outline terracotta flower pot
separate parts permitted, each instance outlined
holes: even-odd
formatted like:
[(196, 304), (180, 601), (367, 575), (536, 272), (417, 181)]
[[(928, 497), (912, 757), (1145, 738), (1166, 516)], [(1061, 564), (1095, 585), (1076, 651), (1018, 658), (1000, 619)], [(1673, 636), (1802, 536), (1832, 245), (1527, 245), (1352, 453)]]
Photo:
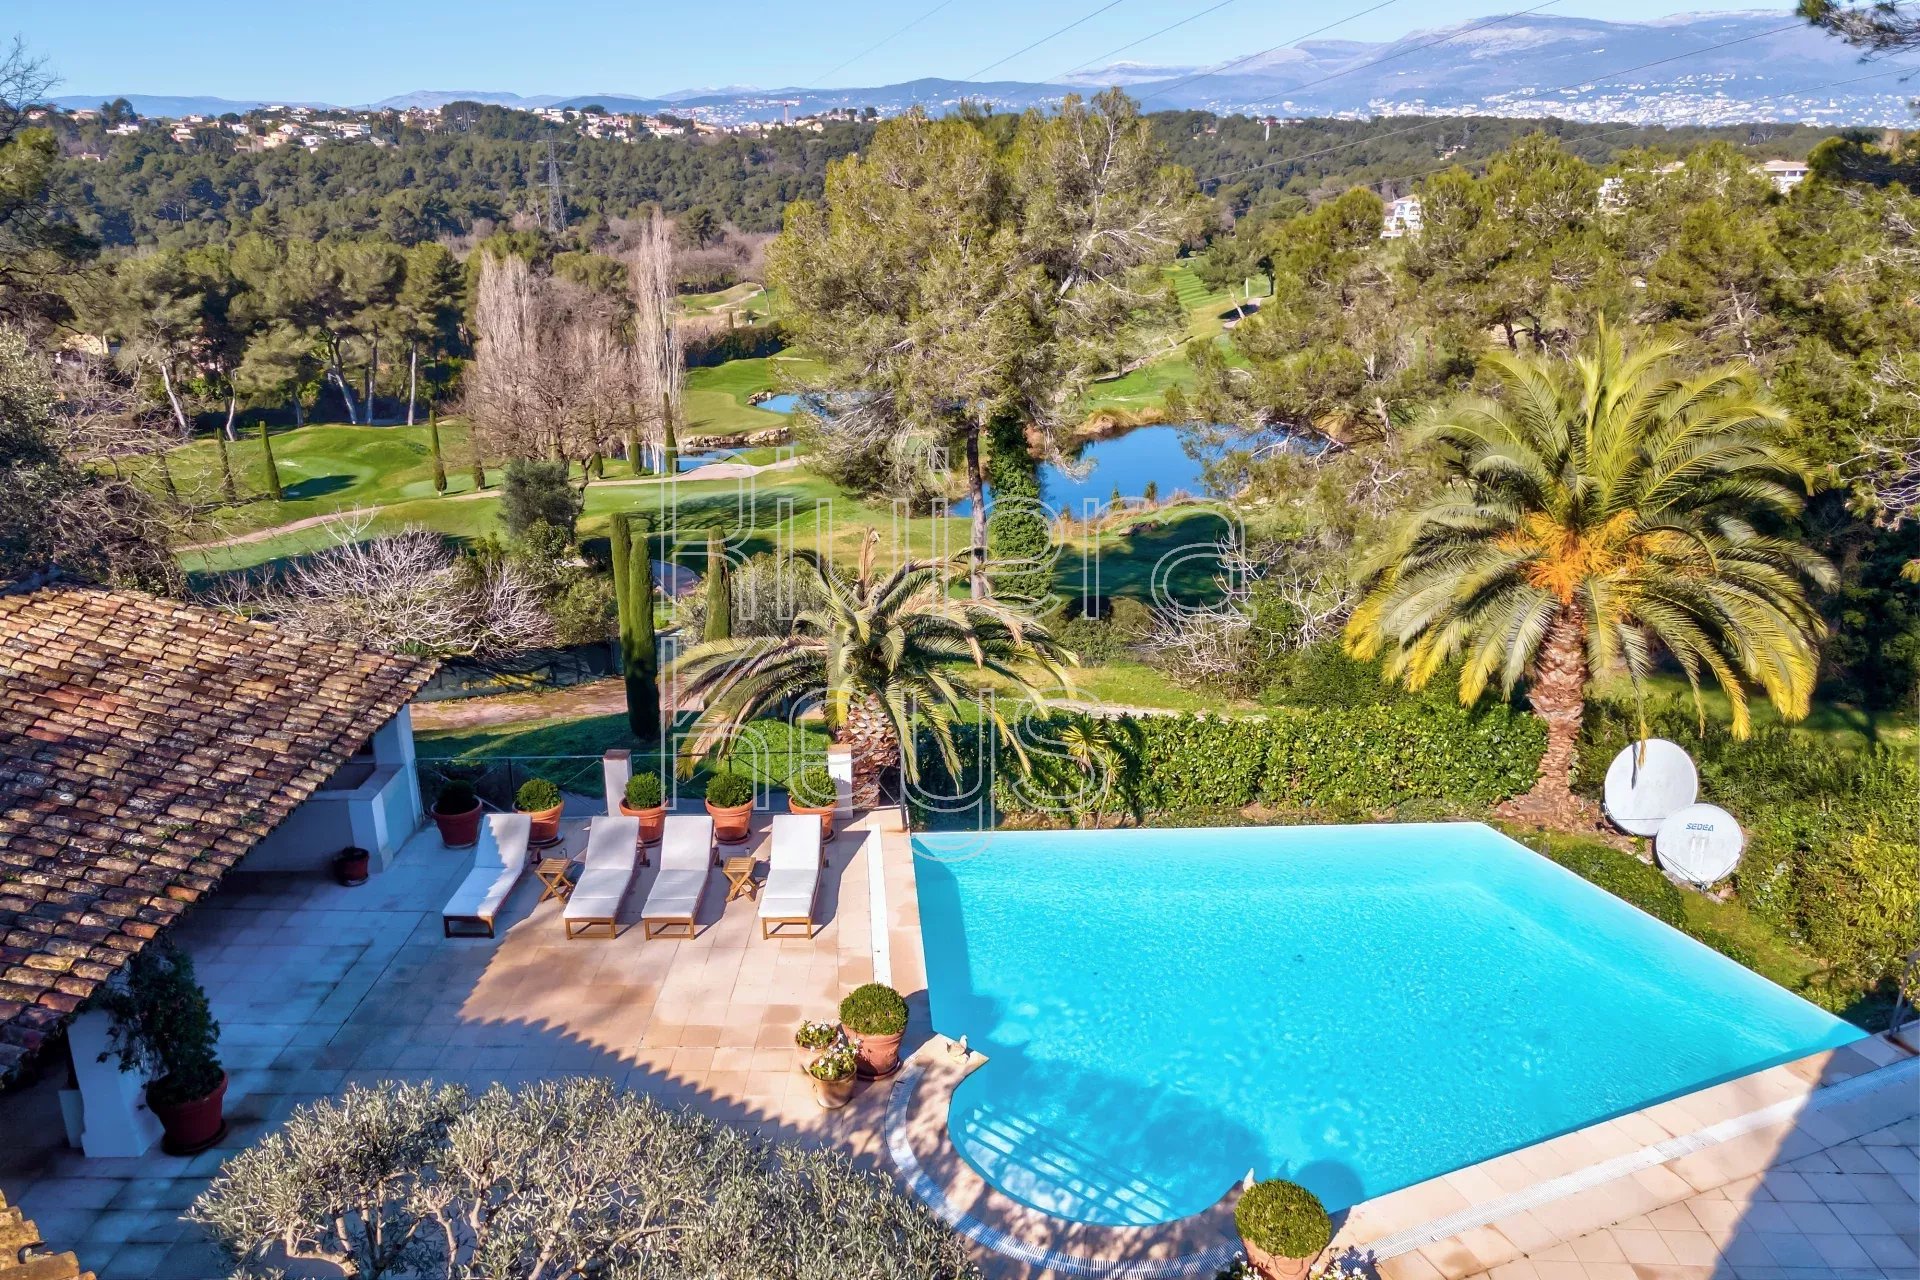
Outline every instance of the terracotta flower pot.
[(730, 844), (742, 843), (749, 839), (753, 806), (751, 801), (745, 804), (731, 807), (718, 807), (708, 801), (706, 808), (715, 825), (715, 837), (720, 842)]
[[(667, 811), (664, 804), (644, 809), (630, 808), (623, 800), (619, 805), (620, 812), (624, 815), (638, 818), (640, 822), (639, 844), (643, 847), (648, 844), (660, 843), (663, 835), (665, 815)], [(643, 850), (641, 860), (644, 865), (646, 860)]]
[(337, 854), (334, 861), (335, 874), (341, 884), (349, 887), (364, 884), (370, 877), (370, 854), (365, 848), (349, 847)]
[(531, 819), (530, 846), (535, 848), (546, 847), (558, 843), (560, 822), (564, 807), (564, 801), (547, 810), (535, 811), (520, 810)]
[(435, 810), (432, 815), (445, 847), (450, 849), (471, 847), (477, 845), (483, 810), (481, 803), (476, 799), (472, 807), (464, 812), (448, 814)]
[(843, 1027), (847, 1035), (858, 1040), (856, 1055), (858, 1073), (862, 1078), (875, 1079), (889, 1076), (898, 1069), (903, 1032), (887, 1035), (859, 1034)]
[(828, 1081), (810, 1076), (813, 1091), (817, 1104), (823, 1109), (839, 1109), (850, 1103), (857, 1081), (852, 1077), (842, 1081)]
[(1260, 1275), (1268, 1280), (1306, 1280), (1314, 1260), (1310, 1258), (1292, 1258), (1268, 1252), (1242, 1237), (1242, 1245), (1249, 1262)]
[(836, 810), (834, 806), (816, 807), (804, 805), (789, 796), (788, 801), (789, 812), (796, 815), (813, 815), (819, 817), (821, 825), (821, 835), (823, 841), (831, 839), (833, 834), (833, 823)]
[(209, 1148), (222, 1138), (227, 1130), (223, 1115), (223, 1102), (229, 1077), (223, 1072), (219, 1085), (205, 1097), (172, 1104), (162, 1104), (149, 1099), (149, 1108), (163, 1126), (162, 1150), (174, 1155), (191, 1155)]

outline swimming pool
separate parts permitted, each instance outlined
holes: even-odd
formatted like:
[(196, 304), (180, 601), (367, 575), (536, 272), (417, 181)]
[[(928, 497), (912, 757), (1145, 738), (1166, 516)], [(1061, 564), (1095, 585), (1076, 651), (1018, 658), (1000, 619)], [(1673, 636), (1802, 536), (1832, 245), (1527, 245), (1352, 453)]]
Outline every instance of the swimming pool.
[(1081, 1222), (1146, 1225), (1206, 1209), (1247, 1171), (1302, 1181), (1334, 1209), (1737, 1075), (1857, 1039), (1863, 1033), (1478, 823), (925, 835), (915, 836), (915, 866), (934, 1027), (991, 1057), (955, 1090), (948, 1124), (957, 1149), (989, 1181), (1020, 1202)]

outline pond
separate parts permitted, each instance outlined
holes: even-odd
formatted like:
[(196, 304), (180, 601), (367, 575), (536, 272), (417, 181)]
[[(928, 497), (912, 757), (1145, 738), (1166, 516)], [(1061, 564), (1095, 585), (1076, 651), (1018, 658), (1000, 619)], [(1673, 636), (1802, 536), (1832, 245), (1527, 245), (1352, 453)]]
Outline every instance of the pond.
[[(1172, 425), (1154, 425), (1091, 441), (1080, 448), (1071, 471), (1052, 461), (1041, 465), (1039, 472), (1043, 501), (1056, 513), (1082, 518), (1107, 506), (1116, 491), (1125, 499), (1145, 498), (1148, 485), (1154, 485), (1156, 497), (1163, 501), (1183, 490), (1195, 496), (1204, 495), (1204, 451), (1199, 457), (1185, 448), (1185, 428)], [(952, 504), (951, 515), (960, 516), (971, 514), (971, 502), (963, 498)]]

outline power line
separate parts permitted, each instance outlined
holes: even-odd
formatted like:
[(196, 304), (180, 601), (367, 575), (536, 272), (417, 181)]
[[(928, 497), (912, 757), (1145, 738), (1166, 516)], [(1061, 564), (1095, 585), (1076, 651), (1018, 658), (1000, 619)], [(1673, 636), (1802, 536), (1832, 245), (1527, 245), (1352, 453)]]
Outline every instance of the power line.
[(1120, 54), (1237, 2), (1237, 0), (1221, 0), (1209, 7), (1140, 38), (1083, 62), (1053, 77), (1055, 81)]
[[(1653, 67), (1712, 52), (1740, 43), (1798, 28), (1800, 24), (1795, 24), (1720, 42), (1697, 49), (1612, 72), (1602, 76), (1585, 78), (1573, 83), (1538, 91), (1545, 94), (1573, 92), (1589, 86)], [(1424, 121), (1417, 125), (1343, 143), (1300, 155), (1282, 158), (1208, 177), (1202, 182), (1215, 183), (1265, 169), (1316, 158), (1343, 150), (1414, 132), (1431, 127), (1432, 121)], [(1814, 91), (1829, 86), (1814, 86)], [(1453, 33), (1463, 36), (1467, 31)], [(1634, 129), (1640, 126), (1625, 126)], [(1548, 0), (1553, 4), (1559, 0)], [(1523, 16), (1515, 14), (1507, 17)], [(1841, 81), (1848, 84), (1854, 81)]]
[(976, 80), (986, 72), (994, 69), (1060, 36), (1124, 2), (1124, 0), (1109, 0), (1109, 2), (1076, 20), (996, 61), (969, 74), (966, 80)]
[(835, 74), (879, 49), (952, 4), (955, 0), (941, 0), (933, 6), (908, 23), (815, 78), (813, 84), (820, 85)]
[(1149, 101), (1193, 82), (1216, 75), (1259, 58), (1302, 43), (1308, 39), (1395, 4), (1400, 0), (1381, 0), (1369, 7), (1272, 47), (1221, 63), (1166, 85), (1142, 98), (1142, 102)]

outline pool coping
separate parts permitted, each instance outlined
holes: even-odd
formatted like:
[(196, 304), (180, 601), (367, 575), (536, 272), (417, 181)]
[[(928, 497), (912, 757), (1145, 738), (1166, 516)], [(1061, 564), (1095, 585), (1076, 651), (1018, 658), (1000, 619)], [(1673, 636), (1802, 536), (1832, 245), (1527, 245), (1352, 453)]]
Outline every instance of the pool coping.
[[(1774, 1159), (1808, 1154), (1890, 1122), (1879, 1095), (1896, 1089), (1915, 1115), (1920, 1109), (1920, 1053), (1885, 1033), (1778, 1064), (1509, 1152), (1354, 1205), (1339, 1215), (1332, 1256), (1368, 1256), (1386, 1277), (1456, 1277), (1474, 1274), (1763, 1171)], [(1148, 1227), (1113, 1227), (1073, 1222), (1021, 1204), (987, 1183), (959, 1153), (947, 1133), (952, 1089), (988, 1059), (936, 1034), (922, 1021), (916, 1049), (890, 1087), (883, 1141), (907, 1188), (944, 1221), (990, 1254), (1033, 1271), (1073, 1277), (1111, 1276), (1139, 1280), (1212, 1275), (1239, 1251), (1231, 1213), (1238, 1185), (1200, 1214)], [(903, 824), (883, 831), (881, 860), (887, 884), (890, 948), (902, 991), (917, 994), (916, 1020), (925, 1020), (926, 977), (910, 831)]]

